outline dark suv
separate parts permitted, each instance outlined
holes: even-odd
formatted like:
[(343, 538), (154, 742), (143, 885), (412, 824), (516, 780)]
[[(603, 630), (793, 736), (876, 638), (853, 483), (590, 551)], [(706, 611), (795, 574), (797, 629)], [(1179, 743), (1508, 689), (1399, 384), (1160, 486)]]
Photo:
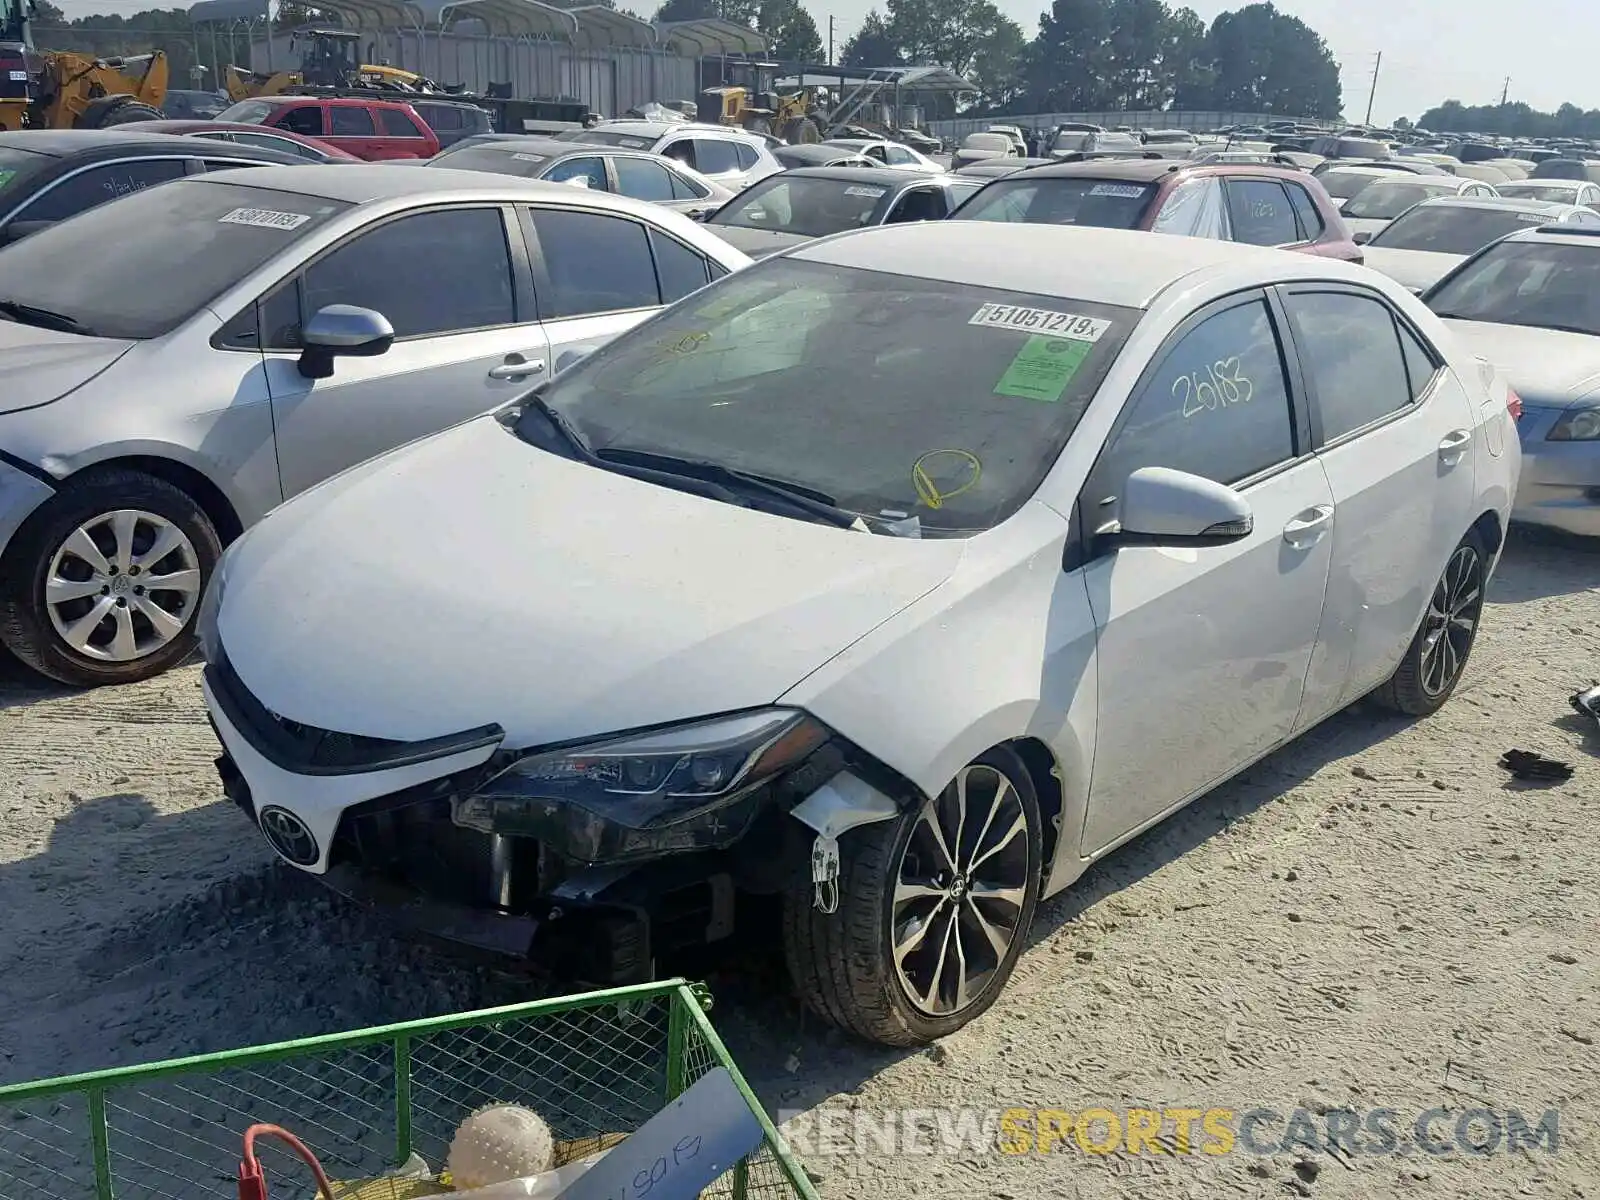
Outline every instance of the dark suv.
[(1327, 193), (1313, 177), (1294, 169), (1261, 164), (1221, 164), (1194, 166), (1152, 159), (1108, 159), (1028, 168), (990, 182), (953, 213), (951, 219), (1087, 225), (1142, 230), (1278, 247), (1356, 262), (1363, 257)]
[(464, 139), (492, 132), (492, 124), (486, 110), (470, 103), (417, 96), (407, 96), (412, 108), (434, 132), (443, 150)]

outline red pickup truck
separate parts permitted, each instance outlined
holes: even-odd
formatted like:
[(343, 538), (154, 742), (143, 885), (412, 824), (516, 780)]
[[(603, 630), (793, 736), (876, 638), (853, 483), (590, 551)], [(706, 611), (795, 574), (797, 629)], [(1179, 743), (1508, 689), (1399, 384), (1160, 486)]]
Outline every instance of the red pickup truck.
[(254, 98), (236, 103), (216, 116), (216, 122), (260, 125), (314, 138), (366, 161), (412, 158), (430, 158), (441, 149), (437, 136), (407, 103), (359, 98), (284, 95)]

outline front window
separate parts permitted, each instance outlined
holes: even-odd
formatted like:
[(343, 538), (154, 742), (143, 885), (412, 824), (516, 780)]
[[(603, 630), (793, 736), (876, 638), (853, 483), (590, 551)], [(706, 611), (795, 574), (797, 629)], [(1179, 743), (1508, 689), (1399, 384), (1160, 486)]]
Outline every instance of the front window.
[(1425, 251), (1457, 255), (1470, 255), (1499, 238), (1520, 229), (1553, 222), (1557, 219), (1554, 215), (1504, 209), (1439, 204), (1421, 206), (1407, 212), (1392, 222), (1373, 238), (1371, 245), (1384, 248)]
[[(242, 279), (349, 207), (341, 202), (258, 187), (193, 179), (136, 192), (9, 245), (0, 257), (0, 298), (57, 316), (63, 329), (113, 338), (150, 338), (166, 334)], [(60, 262), (75, 260), (84, 245), (97, 246), (97, 270), (90, 272), (59, 270)]]
[(1047, 224), (1067, 224), (1126, 229), (1137, 229), (1158, 188), (1153, 184), (1078, 177), (1064, 178), (1035, 178), (999, 180), (985, 187), (955, 214), (958, 219)]
[(1366, 188), (1353, 197), (1343, 210), (1345, 216), (1350, 218), (1391, 220), (1416, 204), (1435, 196), (1455, 193), (1457, 189), (1453, 184), (1437, 185), (1406, 181), (1381, 181)]
[(1441, 317), (1482, 322), (1552, 328), (1600, 336), (1600, 258), (1593, 247), (1540, 241), (1513, 241), (1492, 247), (1428, 293), (1424, 301)]
[(1316, 176), (1330, 195), (1336, 199), (1349, 199), (1374, 183), (1380, 177), (1370, 172), (1362, 172), (1331, 170)]
[(525, 178), (536, 178), (548, 162), (548, 156), (519, 152), (508, 152), (485, 144), (463, 150), (457, 150), (430, 160), (426, 165), (447, 168), (509, 175)]
[[(602, 457), (623, 461), (644, 454), (716, 465), (794, 487), (860, 515), (873, 531), (944, 537), (971, 535), (1005, 520), (1031, 497), (1072, 433), (1124, 340), (1140, 318), (1138, 310), (779, 258), (728, 276), (619, 338), (554, 380), (540, 393)], [(532, 407), (519, 418), (518, 433), (534, 444), (549, 445), (546, 419)]]
[(844, 180), (779, 174), (753, 185), (749, 190), (718, 212), (710, 224), (766, 230), (816, 237), (878, 223), (890, 189), (881, 185), (857, 184)]
[(220, 122), (250, 124), (267, 124), (279, 106), (258, 100), (246, 100), (237, 103), (223, 110), (215, 119)]
[(1524, 182), (1509, 182), (1496, 188), (1502, 196), (1567, 204), (1577, 203), (1578, 189), (1559, 185)]

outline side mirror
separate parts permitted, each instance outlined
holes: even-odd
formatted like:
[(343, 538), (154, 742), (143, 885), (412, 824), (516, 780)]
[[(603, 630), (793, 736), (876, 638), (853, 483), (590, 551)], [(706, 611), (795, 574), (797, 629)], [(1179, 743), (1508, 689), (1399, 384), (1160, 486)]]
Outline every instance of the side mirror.
[(1353, 236), (1354, 243), (1358, 245), (1368, 245), (1372, 240), (1373, 234), (1369, 231), (1358, 231)]
[(21, 220), (8, 223), (0, 232), (0, 244), (7, 244), (18, 241), (28, 236), (51, 227), (58, 222), (47, 220)]
[(325, 379), (333, 375), (334, 359), (338, 357), (374, 357), (386, 353), (393, 343), (395, 335), (391, 323), (381, 313), (357, 306), (337, 304), (324, 307), (312, 316), (302, 331), (302, 353), (298, 363), (299, 372), (308, 379)]
[(1117, 544), (1191, 546), (1219, 545), (1237, 541), (1253, 533), (1253, 514), (1245, 498), (1232, 488), (1186, 472), (1157, 467), (1147, 467), (1134, 471), (1126, 481), (1121, 499), (1119, 527), (1112, 536)]

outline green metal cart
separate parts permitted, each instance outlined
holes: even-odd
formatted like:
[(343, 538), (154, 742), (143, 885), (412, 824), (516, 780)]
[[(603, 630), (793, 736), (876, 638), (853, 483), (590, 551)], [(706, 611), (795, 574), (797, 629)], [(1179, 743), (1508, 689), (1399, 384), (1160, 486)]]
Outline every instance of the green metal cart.
[[(673, 980), (0, 1088), (0, 1200), (210, 1200), (235, 1193), (241, 1136), (252, 1122), (272, 1122), (294, 1131), (315, 1151), (334, 1180), (372, 1180), (417, 1157), (439, 1170), (455, 1129), (470, 1112), (486, 1103), (511, 1102), (531, 1107), (545, 1118), (557, 1138), (572, 1142), (631, 1133), (706, 1072), (726, 1066), (765, 1130), (765, 1144), (702, 1194), (734, 1200), (816, 1200), (816, 1193), (741, 1076), (705, 1014), (710, 1001), (703, 989)], [(316, 1189), (293, 1158), (267, 1145), (261, 1155), (275, 1200), (310, 1200)]]

